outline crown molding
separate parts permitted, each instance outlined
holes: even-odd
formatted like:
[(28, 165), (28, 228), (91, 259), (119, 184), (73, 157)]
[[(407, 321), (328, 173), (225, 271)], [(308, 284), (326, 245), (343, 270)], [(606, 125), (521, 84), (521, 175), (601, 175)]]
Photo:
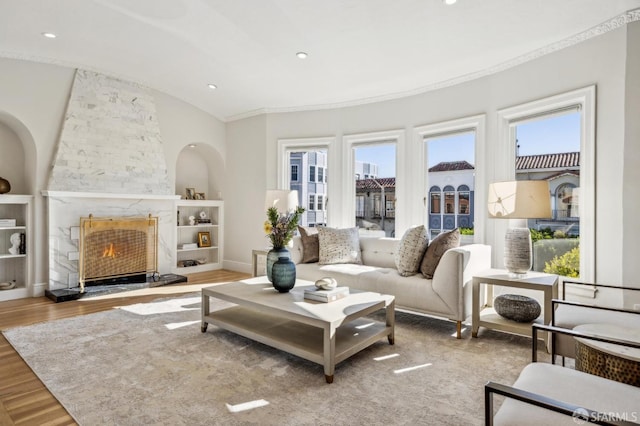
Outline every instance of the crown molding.
[(460, 84), (504, 71), (541, 57), (580, 43), (625, 26), (630, 23), (640, 20), (640, 7), (621, 14), (587, 30), (565, 39), (551, 44), (486, 69), (451, 79), (407, 91), (349, 101), (315, 105), (274, 108), (263, 108), (231, 116), (225, 118), (225, 122), (235, 121), (262, 114), (283, 113), (345, 108), (379, 102), (389, 101), (421, 94)]

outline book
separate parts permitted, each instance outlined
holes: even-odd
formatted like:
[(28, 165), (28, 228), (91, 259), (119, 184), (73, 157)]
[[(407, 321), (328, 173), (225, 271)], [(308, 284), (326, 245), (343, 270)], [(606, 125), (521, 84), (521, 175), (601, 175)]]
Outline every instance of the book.
[(329, 290), (306, 289), (304, 292), (304, 298), (306, 299), (323, 302), (331, 302), (345, 297), (349, 295), (349, 287), (337, 287), (337, 288)]
[(0, 219), (0, 227), (15, 227), (16, 225), (16, 219)]
[(198, 244), (196, 243), (185, 243), (181, 245), (181, 249), (196, 249), (198, 248)]

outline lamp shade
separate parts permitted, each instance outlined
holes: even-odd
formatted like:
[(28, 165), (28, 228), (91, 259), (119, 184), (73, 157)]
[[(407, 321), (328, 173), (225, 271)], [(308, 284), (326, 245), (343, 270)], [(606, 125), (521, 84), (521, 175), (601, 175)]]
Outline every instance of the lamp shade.
[(276, 207), (279, 213), (287, 213), (295, 210), (298, 206), (298, 194), (296, 190), (267, 190), (265, 201), (265, 210), (272, 207)]
[(539, 180), (523, 180), (521, 181), (511, 181), (490, 183), (488, 193), (488, 212), (490, 217), (508, 219), (519, 219), (552, 218), (548, 181)]

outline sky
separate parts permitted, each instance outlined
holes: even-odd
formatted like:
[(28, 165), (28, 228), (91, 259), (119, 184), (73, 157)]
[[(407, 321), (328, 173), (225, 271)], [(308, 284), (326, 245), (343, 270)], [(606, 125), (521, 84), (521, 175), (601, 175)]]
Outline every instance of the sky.
[[(529, 122), (517, 125), (516, 132), (519, 149), (519, 155), (530, 155), (580, 151), (580, 112), (574, 112), (553, 117)], [(473, 132), (432, 139), (428, 140), (428, 168), (444, 161), (460, 161), (465, 160), (471, 164), (475, 164), (473, 147), (474, 141)], [(377, 164), (379, 168), (378, 177), (395, 177), (395, 144), (359, 147), (355, 149), (355, 156), (357, 161), (369, 162)]]

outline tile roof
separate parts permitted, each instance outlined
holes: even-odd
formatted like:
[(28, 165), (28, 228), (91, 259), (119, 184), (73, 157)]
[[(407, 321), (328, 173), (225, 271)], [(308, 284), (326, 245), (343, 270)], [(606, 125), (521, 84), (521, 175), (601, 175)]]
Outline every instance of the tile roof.
[(561, 153), (537, 155), (521, 156), (516, 157), (516, 170), (546, 169), (555, 168), (578, 168), (580, 165), (580, 152), (569, 152), (567, 153)]
[(389, 178), (364, 179), (356, 179), (356, 191), (361, 190), (379, 190), (380, 186), (376, 182), (386, 188), (395, 188), (395, 183), (396, 179), (394, 176)]
[(429, 167), (429, 172), (457, 171), (464, 170), (473, 170), (474, 166), (466, 161), (455, 161), (451, 162), (441, 162), (430, 168)]

